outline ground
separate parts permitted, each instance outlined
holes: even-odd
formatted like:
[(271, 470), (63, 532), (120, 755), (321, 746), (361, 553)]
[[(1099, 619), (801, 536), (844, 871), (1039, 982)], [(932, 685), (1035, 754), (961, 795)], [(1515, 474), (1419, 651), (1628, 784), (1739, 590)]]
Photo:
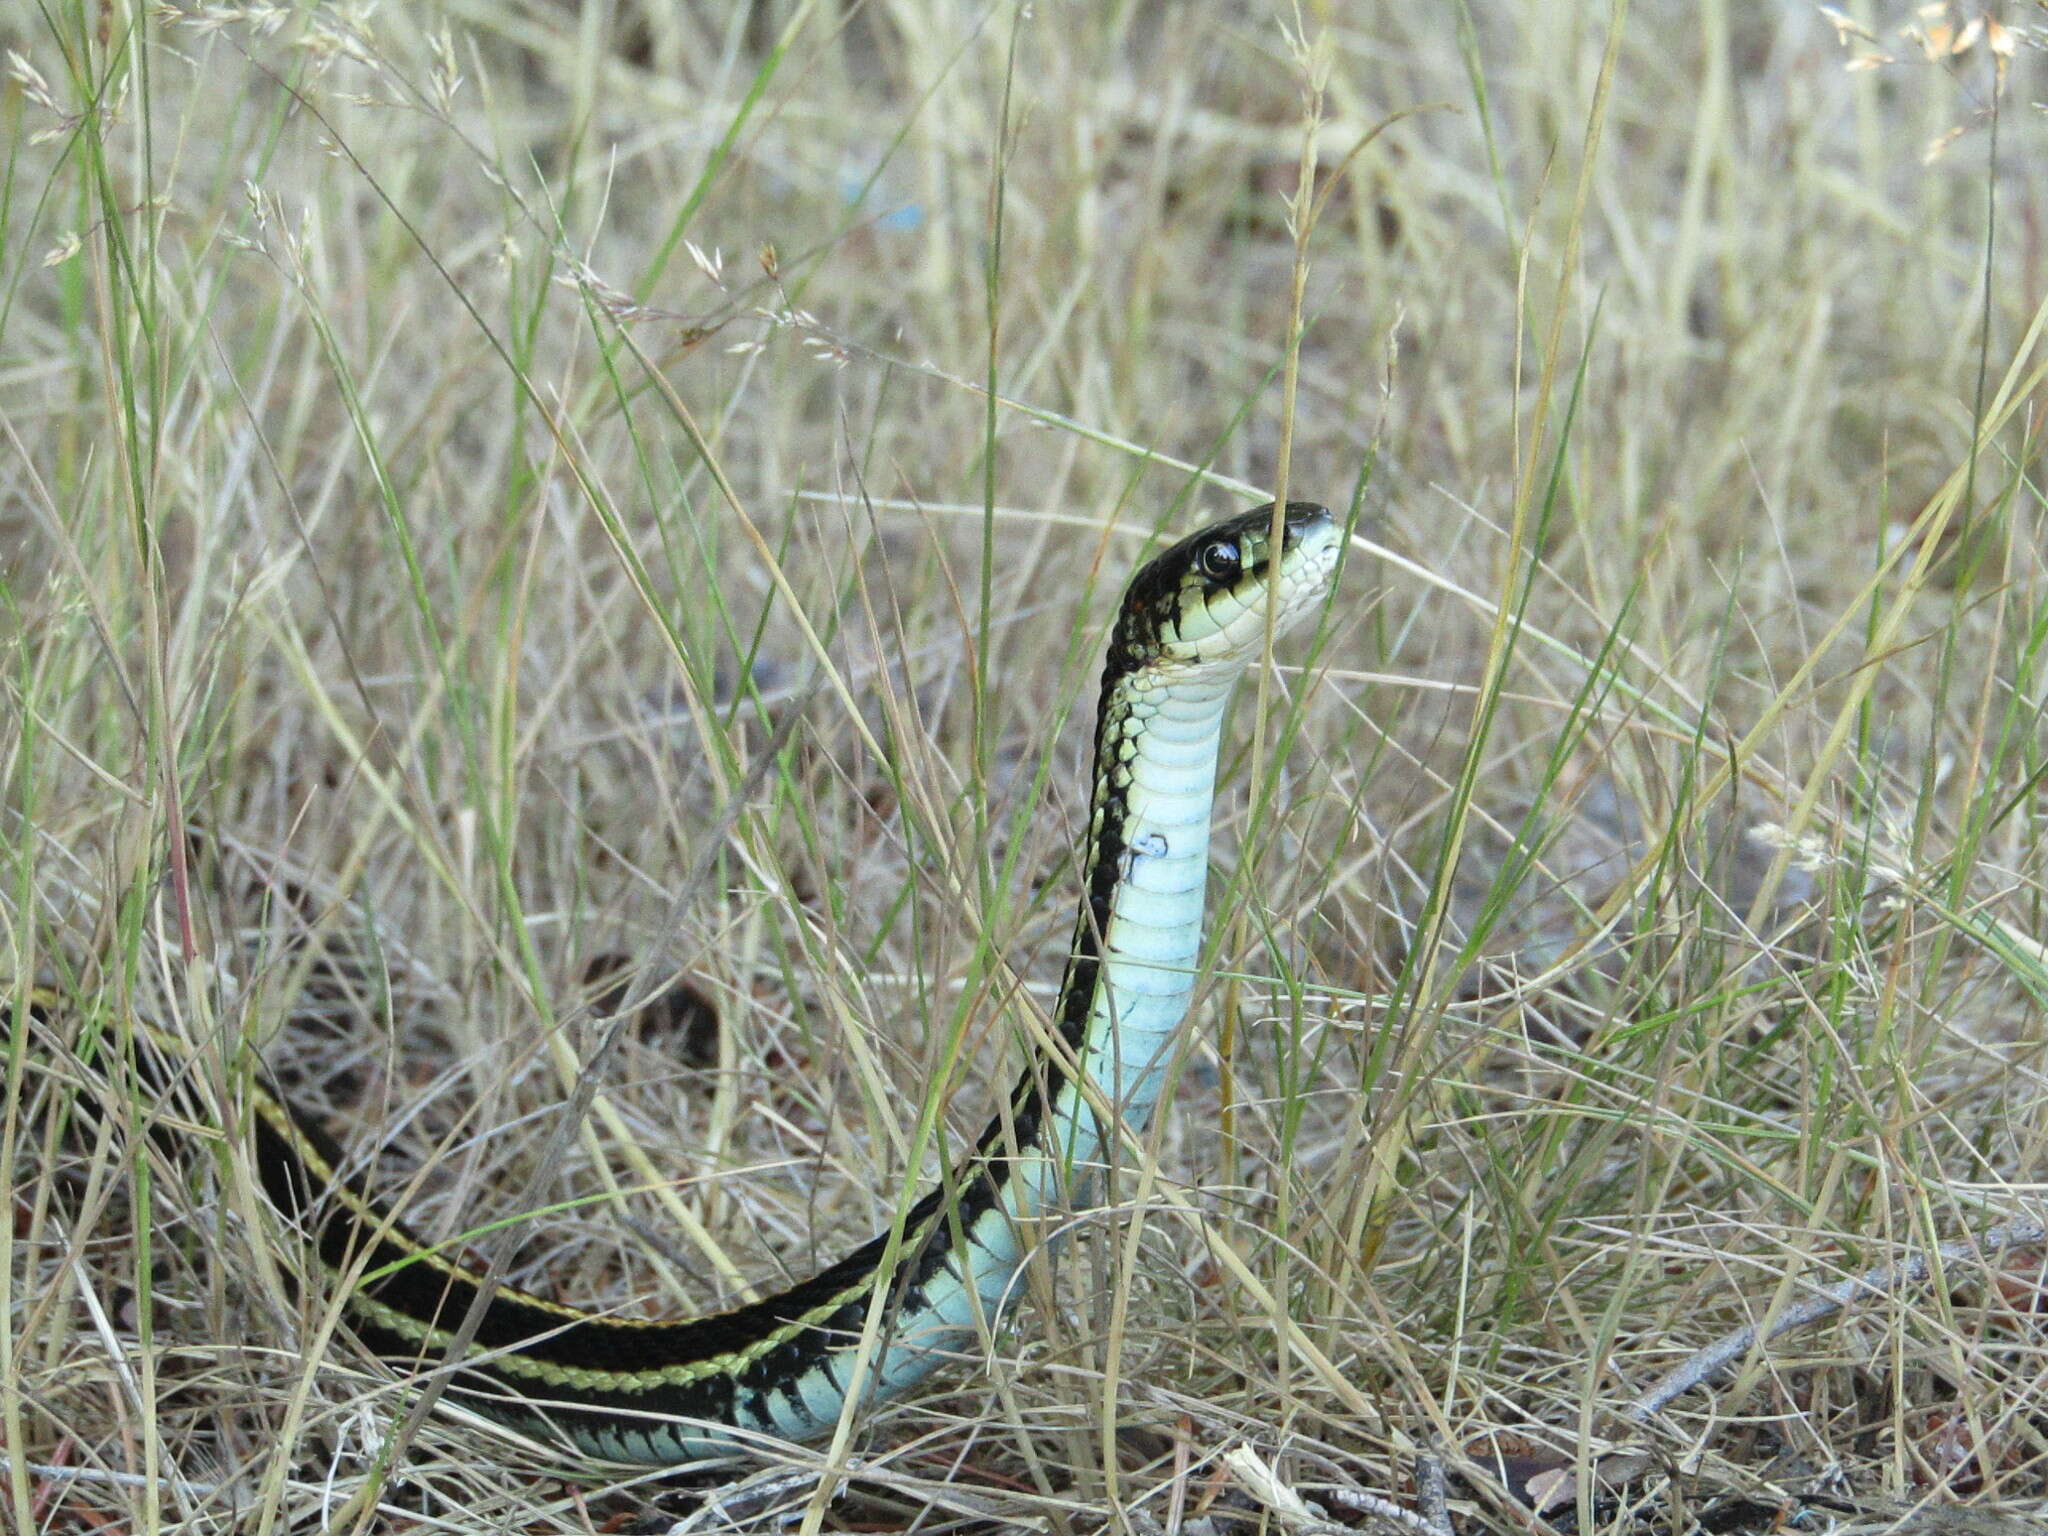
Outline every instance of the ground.
[[(1422, 1521), (1436, 1465), (1459, 1532), (1831, 1529), (2031, 1529), (2048, 1509), (2042, 1255), (2024, 1242), (2041, 1190), (2048, 960), (2048, 521), (2040, 490), (2048, 215), (2044, 12), (1888, 4), (1093, 5), (929, 0), (124, 7), (82, 1), (0, 14), (8, 61), (0, 323), (0, 971), (10, 1022), (0, 1178), (15, 1191), (0, 1375), (0, 1504), (12, 1529), (573, 1531), (644, 1515), (654, 1489), (444, 1409), (407, 1422), (413, 1387), (355, 1347), (232, 1133), (258, 1055), (429, 1235), (502, 1254), (518, 1281), (578, 1302), (685, 1313), (808, 1273), (878, 1226), (984, 1117), (1056, 986), (1071, 921), (1099, 652), (1117, 587), (1156, 540), (1281, 494), (1328, 502), (1354, 530), (1336, 601), (1237, 702), (1219, 817), (1205, 981), (1168, 1111), (1107, 1209), (1078, 1219), (986, 1356), (858, 1425), (846, 1497), (782, 1490), (794, 1517), (841, 1528), (1373, 1529), (1364, 1494)], [(1651, 1411), (1629, 1406), (1693, 1351), (1861, 1273), (1931, 1260)], [(211, 1091), (170, 1125), (107, 1044), (144, 1017), (192, 1046)], [(591, 1111), (559, 1135), (570, 1087), (593, 1076)]]

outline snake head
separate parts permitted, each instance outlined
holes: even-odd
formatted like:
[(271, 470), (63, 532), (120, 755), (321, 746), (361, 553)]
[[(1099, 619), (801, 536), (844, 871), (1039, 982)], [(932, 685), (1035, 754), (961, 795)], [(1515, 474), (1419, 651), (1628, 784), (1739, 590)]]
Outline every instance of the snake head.
[(1312, 609), (1329, 590), (1343, 535), (1328, 509), (1306, 501), (1287, 504), (1280, 558), (1273, 559), (1272, 504), (1208, 526), (1168, 548), (1139, 571), (1125, 593), (1112, 646), (1112, 667), (1160, 664), (1238, 669), (1248, 664), (1265, 646), (1268, 602), (1278, 603), (1274, 632), (1284, 631)]

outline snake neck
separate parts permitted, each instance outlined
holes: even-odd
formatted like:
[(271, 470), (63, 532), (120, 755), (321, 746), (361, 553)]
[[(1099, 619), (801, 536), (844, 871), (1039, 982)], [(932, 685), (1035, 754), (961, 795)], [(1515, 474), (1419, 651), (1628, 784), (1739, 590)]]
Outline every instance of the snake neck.
[[(1079, 913), (1055, 1021), (1066, 1052), (1118, 1121), (1138, 1132), (1149, 1123), (1195, 983), (1204, 908), (1212, 805), (1224, 708), (1239, 669), (1174, 672), (1138, 667), (1106, 678), (1098, 721), (1086, 894)], [(1116, 1125), (1087, 1104), (1088, 1091), (1068, 1073), (1051, 1090), (1051, 1149), (1065, 1170), (1108, 1160)]]

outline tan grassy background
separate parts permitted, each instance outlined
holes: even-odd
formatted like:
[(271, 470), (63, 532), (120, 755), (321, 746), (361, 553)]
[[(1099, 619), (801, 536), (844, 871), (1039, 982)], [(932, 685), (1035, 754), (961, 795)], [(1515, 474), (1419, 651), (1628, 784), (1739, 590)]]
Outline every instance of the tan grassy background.
[[(1837, 1278), (2033, 1210), (2042, 1169), (2044, 535), (2037, 443), (2045, 197), (2039, 12), (1707, 3), (1265, 6), (521, 4), (20, 9), (8, 13), (0, 508), (0, 976), (55, 983), (68, 1013), (10, 1038), (3, 1170), (14, 1190), (0, 1430), (14, 1527), (589, 1529), (651, 1490), (546, 1480), (574, 1464), (440, 1412), (382, 1468), (406, 1390), (347, 1343), (227, 1136), (196, 1158), (144, 1153), (87, 1048), (136, 1009), (204, 1041), (230, 1108), (247, 1041), (340, 1129), (433, 1237), (562, 1202), (511, 1231), (513, 1277), (569, 1299), (684, 1312), (807, 1272), (877, 1224), (938, 1150), (912, 1145), (922, 1104), (971, 1135), (1060, 970), (1103, 615), (1147, 540), (1287, 488), (1357, 516), (1339, 601), (1235, 730), (1208, 988), (1156, 1157), (1046, 1265), (990, 1359), (862, 1426), (866, 1479), (826, 1520), (1249, 1531), (1263, 1515), (1218, 1457), (1243, 1440), (1340, 1523), (1345, 1489), (1414, 1504), (1417, 1456), (1444, 1458), (1460, 1530), (1528, 1530), (1527, 1477), (1551, 1475), (1550, 1529), (1764, 1529), (1785, 1509), (1897, 1530), (1950, 1503), (2043, 1507), (2039, 1257), (1974, 1263), (1779, 1345), (1639, 1427), (1622, 1408), (1687, 1351)], [(693, 1028), (673, 986), (600, 1057), (596, 977), (646, 995), (681, 978), (718, 1024)], [(1621, 1443), (1656, 1452), (1618, 1494), (1553, 1481)], [(589, 1069), (602, 1100), (550, 1164), (565, 1086)], [(1309, 137), (1319, 218), (1289, 213)]]

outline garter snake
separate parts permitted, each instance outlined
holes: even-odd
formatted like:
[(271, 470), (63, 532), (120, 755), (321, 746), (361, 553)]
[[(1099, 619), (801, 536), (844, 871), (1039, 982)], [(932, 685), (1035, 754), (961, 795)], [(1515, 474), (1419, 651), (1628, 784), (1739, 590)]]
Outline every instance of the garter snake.
[[(1037, 1216), (1057, 1207), (1078, 1172), (1107, 1161), (1120, 1122), (1141, 1129), (1149, 1120), (1193, 989), (1204, 903), (1211, 810), (1224, 709), (1237, 682), (1274, 632), (1307, 614), (1330, 588), (1342, 538), (1323, 507), (1289, 503), (1282, 550), (1273, 558), (1270, 507), (1217, 523), (1164, 550), (1131, 579), (1115, 619), (1100, 688), (1083, 895), (1050, 1031), (998, 1112), (950, 1174), (911, 1207), (899, 1233), (883, 1232), (813, 1277), (758, 1301), (692, 1319), (644, 1321), (601, 1315), (505, 1286), (492, 1288), (461, 1362), (460, 1383), (484, 1393), (466, 1401), (521, 1428), (557, 1433), (600, 1458), (651, 1465), (684, 1464), (768, 1439), (803, 1440), (828, 1432), (846, 1409), (876, 1287), (885, 1287), (886, 1325), (867, 1353), (862, 1402), (891, 1398), (974, 1344), (1009, 1304)], [(345, 1286), (349, 1324), (375, 1354), (432, 1368), (443, 1360), (486, 1281), (459, 1258), (423, 1243), (387, 1212), (323, 1130), (257, 1080), (251, 1092), (252, 1156), (269, 1201), (308, 1232), (324, 1267)]]

